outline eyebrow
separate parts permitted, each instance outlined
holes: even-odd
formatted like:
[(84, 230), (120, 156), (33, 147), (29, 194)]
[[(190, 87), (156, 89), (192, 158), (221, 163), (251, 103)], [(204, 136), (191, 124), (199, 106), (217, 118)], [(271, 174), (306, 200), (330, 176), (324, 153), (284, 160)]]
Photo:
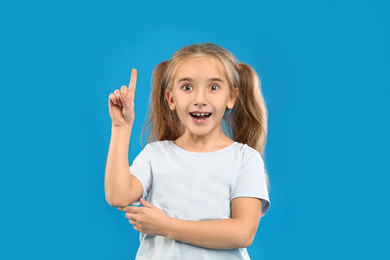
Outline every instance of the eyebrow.
[[(183, 79), (179, 79), (178, 82), (179, 83), (185, 81), (193, 82), (194, 80), (191, 78), (181, 78)], [(219, 78), (211, 78), (207, 81), (215, 81), (224, 82), (223, 79)]]

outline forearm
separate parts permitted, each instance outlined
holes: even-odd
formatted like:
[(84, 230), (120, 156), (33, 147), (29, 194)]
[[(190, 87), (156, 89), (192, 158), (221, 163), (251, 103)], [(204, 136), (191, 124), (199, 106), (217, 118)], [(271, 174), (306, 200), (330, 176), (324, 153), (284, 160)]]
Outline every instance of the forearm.
[(214, 249), (228, 249), (249, 247), (253, 240), (256, 230), (249, 230), (242, 220), (234, 219), (229, 219), (205, 221), (188, 221), (176, 219), (171, 219), (166, 228), (165, 236), (172, 239), (186, 243), (202, 247)]
[(125, 196), (130, 193), (131, 183), (131, 177), (129, 169), (128, 152), (132, 126), (124, 127), (114, 127), (113, 125), (112, 130), (110, 144), (107, 159), (105, 173), (105, 193), (107, 202), (112, 206), (120, 206), (129, 205), (128, 196)]

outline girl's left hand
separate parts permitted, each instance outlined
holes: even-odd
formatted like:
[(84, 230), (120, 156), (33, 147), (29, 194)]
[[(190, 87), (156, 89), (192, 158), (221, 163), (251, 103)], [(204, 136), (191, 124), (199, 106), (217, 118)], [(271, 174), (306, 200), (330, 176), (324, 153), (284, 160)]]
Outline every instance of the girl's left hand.
[(140, 201), (143, 207), (132, 206), (120, 207), (117, 209), (121, 211), (127, 212), (125, 216), (129, 219), (129, 223), (132, 224), (134, 229), (140, 232), (151, 235), (159, 235), (164, 236), (164, 228), (171, 219), (168, 215), (158, 208), (141, 198)]

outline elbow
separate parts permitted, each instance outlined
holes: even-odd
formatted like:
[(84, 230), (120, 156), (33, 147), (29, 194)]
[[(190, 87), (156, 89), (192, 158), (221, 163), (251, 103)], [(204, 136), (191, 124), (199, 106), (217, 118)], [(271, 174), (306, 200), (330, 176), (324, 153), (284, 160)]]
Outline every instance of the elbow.
[(240, 237), (239, 243), (239, 247), (242, 248), (247, 248), (251, 246), (254, 240), (256, 232), (256, 230), (254, 230), (242, 229), (242, 231), (239, 237)]
[(242, 242), (242, 246), (240, 247), (244, 248), (247, 248), (251, 246), (253, 242), (254, 238), (254, 235), (247, 235), (243, 238)]
[(112, 207), (123, 207), (127, 206), (131, 204), (129, 201), (126, 201), (122, 199), (117, 199), (107, 196), (105, 198), (108, 204)]

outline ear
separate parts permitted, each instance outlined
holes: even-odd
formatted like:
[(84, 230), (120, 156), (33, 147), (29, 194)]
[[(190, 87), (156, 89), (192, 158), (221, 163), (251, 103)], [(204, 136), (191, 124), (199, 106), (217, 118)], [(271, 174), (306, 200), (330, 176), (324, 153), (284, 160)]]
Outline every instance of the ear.
[(228, 101), (227, 106), (228, 109), (232, 109), (234, 106), (237, 99), (239, 95), (239, 89), (236, 87), (231, 93)]
[(169, 106), (171, 110), (175, 110), (176, 108), (176, 107), (173, 97), (172, 93), (168, 90), (166, 90), (166, 98), (168, 102)]

